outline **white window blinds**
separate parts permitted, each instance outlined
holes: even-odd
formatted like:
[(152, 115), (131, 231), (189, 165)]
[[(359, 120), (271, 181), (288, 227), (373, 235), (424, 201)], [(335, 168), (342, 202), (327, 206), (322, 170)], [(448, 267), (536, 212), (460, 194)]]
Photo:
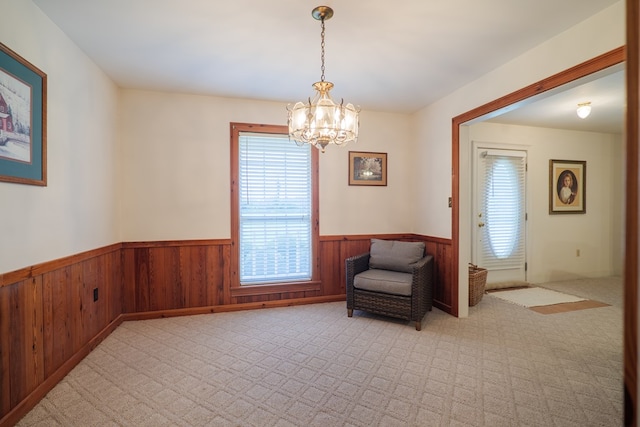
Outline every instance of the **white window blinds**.
[(240, 280), (241, 284), (311, 280), (311, 211), (312, 207), (311, 166), (311, 156), (310, 145), (301, 147), (289, 141), (286, 135), (239, 133), (239, 166)]
[(509, 152), (502, 150), (493, 152), (490, 150), (482, 153), (485, 174), (484, 178), (485, 182), (484, 190), (481, 195), (481, 209), (484, 214), (485, 234), (481, 248), (485, 268), (504, 268), (517, 267), (525, 263), (525, 187), (526, 153), (517, 151)]

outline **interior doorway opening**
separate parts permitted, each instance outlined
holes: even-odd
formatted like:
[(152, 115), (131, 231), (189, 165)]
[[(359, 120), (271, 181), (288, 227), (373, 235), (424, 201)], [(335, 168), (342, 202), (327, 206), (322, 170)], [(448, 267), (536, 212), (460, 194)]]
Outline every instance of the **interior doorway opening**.
[[(624, 63), (625, 59), (625, 47), (620, 47), (555, 75), (453, 118), (452, 124), (452, 283), (454, 288), (452, 294), (452, 314), (459, 317), (466, 317), (468, 312), (468, 264), (472, 258), (469, 252), (471, 245), (471, 237), (470, 221), (467, 216), (471, 209), (470, 191), (471, 179), (461, 179), (461, 169), (468, 170), (470, 166), (469, 158), (469, 125), (483, 121), (501, 114), (506, 109), (512, 109), (523, 103), (531, 102), (533, 98), (549, 91), (557, 90), (562, 86), (569, 84), (576, 84), (577, 80), (600, 72), (614, 66)], [(461, 192), (465, 197), (461, 197)]]

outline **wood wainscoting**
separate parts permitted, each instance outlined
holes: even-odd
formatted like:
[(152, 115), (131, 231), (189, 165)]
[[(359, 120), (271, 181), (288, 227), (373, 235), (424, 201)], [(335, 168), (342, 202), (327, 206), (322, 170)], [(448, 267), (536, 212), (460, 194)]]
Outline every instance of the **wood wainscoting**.
[[(103, 339), (120, 324), (124, 298), (123, 289), (121, 243), (0, 275), (0, 426), (13, 425), (27, 412)], [(94, 302), (94, 291), (98, 298)]]
[(317, 282), (291, 284), (246, 286), (234, 289), (230, 284), (230, 252), (232, 248), (231, 240), (224, 239), (218, 240), (150, 242), (135, 242), (123, 243), (125, 295), (125, 313), (129, 313), (127, 319), (142, 318), (130, 315), (134, 313), (145, 313), (144, 318), (165, 316), (174, 314), (185, 315), (191, 308), (193, 313), (220, 311), (221, 306), (243, 304), (246, 308), (255, 303), (256, 308), (272, 305), (277, 301), (290, 300), (313, 302), (320, 301), (339, 300), (346, 295), (345, 270), (344, 259), (368, 251), (371, 238), (411, 241), (425, 241), (426, 252), (434, 256), (436, 264), (436, 272), (434, 296), (434, 305), (446, 312), (451, 313), (451, 307), (457, 307), (457, 301), (453, 301), (451, 281), (451, 240), (411, 234), (379, 234), (375, 235), (362, 235), (320, 236), (318, 261), (321, 279)]
[(411, 234), (378, 234), (374, 235), (321, 236), (317, 261), (320, 271), (319, 282), (289, 285), (255, 286), (238, 289), (231, 288), (229, 260), (232, 247), (229, 239), (158, 242), (124, 242), (0, 275), (0, 427), (13, 425), (23, 416), (77, 364), (124, 320), (130, 320), (345, 300), (345, 258), (369, 251), (371, 238), (426, 242), (426, 252), (434, 256), (436, 265), (434, 305), (449, 314), (458, 302), (453, 300), (451, 240)]
[(123, 243), (124, 280), (125, 286), (125, 308), (123, 313), (156, 312), (179, 309), (230, 304), (229, 292), (225, 288), (225, 284), (229, 282), (229, 265), (231, 241), (227, 239), (219, 240), (200, 240), (156, 242), (133, 242)]

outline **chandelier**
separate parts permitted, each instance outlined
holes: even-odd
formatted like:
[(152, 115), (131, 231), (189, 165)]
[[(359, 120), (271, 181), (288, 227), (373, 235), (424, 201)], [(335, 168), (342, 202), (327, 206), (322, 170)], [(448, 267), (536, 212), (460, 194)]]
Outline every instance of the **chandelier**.
[(325, 39), (325, 21), (333, 17), (333, 10), (327, 6), (319, 6), (312, 10), (313, 18), (321, 21), (321, 80), (312, 85), (316, 91), (313, 99), (309, 98), (308, 103), (298, 102), (291, 108), (287, 107), (288, 115), (289, 138), (294, 140), (298, 145), (310, 144), (324, 152), (327, 145), (342, 145), (357, 140), (359, 121), (358, 115), (360, 110), (349, 103), (345, 105), (343, 99), (339, 105), (334, 102), (329, 92), (334, 87), (333, 83), (325, 81)]

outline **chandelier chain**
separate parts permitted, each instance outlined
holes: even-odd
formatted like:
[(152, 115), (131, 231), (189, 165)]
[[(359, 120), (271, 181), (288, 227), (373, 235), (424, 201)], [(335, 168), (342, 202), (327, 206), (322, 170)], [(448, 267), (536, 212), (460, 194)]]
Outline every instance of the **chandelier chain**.
[(324, 82), (325, 80), (325, 20), (324, 15), (321, 19), (321, 81)]

